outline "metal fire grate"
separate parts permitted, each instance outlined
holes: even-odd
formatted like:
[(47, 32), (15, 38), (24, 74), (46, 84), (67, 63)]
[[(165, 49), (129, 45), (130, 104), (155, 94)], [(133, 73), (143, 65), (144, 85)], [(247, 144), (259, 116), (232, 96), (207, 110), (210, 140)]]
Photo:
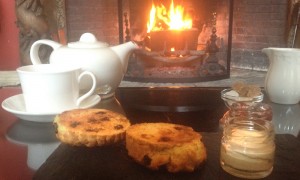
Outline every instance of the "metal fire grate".
[[(173, 83), (210, 81), (215, 80), (225, 79), (230, 77), (230, 68), (232, 29), (233, 0), (213, 0), (208, 3), (203, 0), (203, 5), (210, 7), (211, 11), (207, 12), (208, 13), (206, 21), (201, 23), (201, 27), (196, 27), (196, 31), (183, 32), (164, 31), (148, 34), (150, 39), (145, 38), (138, 41), (143, 48), (135, 51), (129, 60), (127, 72), (124, 77), (125, 80), (143, 82), (169, 82)], [(119, 0), (119, 7), (120, 43), (131, 40), (136, 41), (135, 37), (139, 31), (137, 25), (137, 21), (133, 14), (137, 14), (131, 6), (134, 4), (134, 0), (125, 1)], [(196, 3), (199, 7), (202, 1), (195, 1), (191, 0), (191, 3)], [(175, 46), (177, 50), (173, 51), (169, 50), (171, 46)], [(144, 3), (144, 6), (149, 6), (149, 3)], [(139, 7), (141, 7), (141, 1), (139, 1)], [(205, 26), (206, 31), (202, 30)]]

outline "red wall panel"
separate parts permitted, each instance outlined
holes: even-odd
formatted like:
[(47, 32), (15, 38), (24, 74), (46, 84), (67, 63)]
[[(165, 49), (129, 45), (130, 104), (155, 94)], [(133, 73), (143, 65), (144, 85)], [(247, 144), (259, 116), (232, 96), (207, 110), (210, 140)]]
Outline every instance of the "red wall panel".
[(13, 0), (0, 0), (0, 71), (7, 70), (15, 70), (19, 65), (20, 67), (19, 52), (18, 31), (16, 24), (15, 5), (15, 1)]

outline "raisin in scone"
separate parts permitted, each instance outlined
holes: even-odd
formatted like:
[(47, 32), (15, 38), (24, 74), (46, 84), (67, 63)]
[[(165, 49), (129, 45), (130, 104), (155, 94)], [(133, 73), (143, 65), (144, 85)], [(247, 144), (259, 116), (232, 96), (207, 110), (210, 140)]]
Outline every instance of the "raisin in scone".
[(65, 143), (78, 146), (83, 145), (90, 147), (94, 146), (98, 146), (115, 143), (120, 141), (125, 138), (125, 133), (126, 129), (130, 126), (130, 121), (126, 117), (121, 114), (107, 110), (103, 109), (73, 109), (75, 110), (66, 111), (56, 116), (54, 120), (54, 126), (56, 130), (56, 135), (59, 140)]
[(205, 162), (206, 158), (206, 149), (204, 145), (201, 140), (201, 135), (193, 130), (191, 127), (181, 125), (166, 123), (142, 123), (133, 125), (127, 129), (126, 134), (126, 148), (128, 151), (128, 155), (134, 159), (136, 162), (156, 171), (162, 167), (166, 168), (170, 172), (181, 172), (179, 171), (191, 172)]

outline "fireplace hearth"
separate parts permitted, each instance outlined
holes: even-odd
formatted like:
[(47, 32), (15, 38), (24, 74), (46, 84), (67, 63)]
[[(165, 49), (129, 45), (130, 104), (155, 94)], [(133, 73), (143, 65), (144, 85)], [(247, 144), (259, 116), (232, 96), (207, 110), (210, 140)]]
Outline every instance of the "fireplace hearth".
[[(230, 60), (232, 25), (233, 0), (213, 0), (208, 2), (203, 0), (191, 0), (181, 4), (188, 12), (192, 13), (193, 28), (180, 30), (161, 29), (157, 31), (145, 32), (148, 16), (146, 12), (150, 12), (149, 8), (158, 3), (162, 3), (167, 1), (142, 1), (130, 0), (122, 7), (123, 19), (123, 28), (125, 36), (125, 42), (130, 40), (138, 42), (142, 49), (136, 50), (130, 58), (127, 71), (125, 75), (124, 79), (128, 81), (149, 82), (169, 82), (173, 83), (180, 82), (198, 82), (225, 79), (230, 77)], [(177, 0), (174, 0), (174, 4), (176, 4)]]

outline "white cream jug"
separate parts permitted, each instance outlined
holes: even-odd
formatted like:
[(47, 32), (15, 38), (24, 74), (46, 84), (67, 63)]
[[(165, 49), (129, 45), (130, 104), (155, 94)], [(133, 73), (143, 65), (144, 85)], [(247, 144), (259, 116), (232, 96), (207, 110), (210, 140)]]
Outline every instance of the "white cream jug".
[(300, 99), (300, 49), (292, 48), (275, 48), (269, 47), (271, 48), (265, 48), (261, 51), (266, 54), (269, 58), (270, 64), (266, 77), (265, 82), (265, 89), (268, 96), (271, 101), (275, 103), (282, 104), (295, 104), (299, 103)]

